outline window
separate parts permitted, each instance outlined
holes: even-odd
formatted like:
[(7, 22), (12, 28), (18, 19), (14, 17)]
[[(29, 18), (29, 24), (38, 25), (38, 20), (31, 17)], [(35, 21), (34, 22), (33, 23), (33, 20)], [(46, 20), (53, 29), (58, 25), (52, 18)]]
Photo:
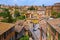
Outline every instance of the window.
[(10, 38), (10, 40), (13, 40), (13, 38)]
[(10, 40), (15, 40), (15, 38), (13, 37), (11, 37)]
[(10, 29), (9, 32), (10, 33), (14, 31), (14, 27)]
[(8, 34), (14, 31), (14, 27), (4, 33), (3, 36), (4, 34), (4, 40)]
[(5, 32), (4, 35), (4, 40), (6, 38), (7, 34), (7, 32)]

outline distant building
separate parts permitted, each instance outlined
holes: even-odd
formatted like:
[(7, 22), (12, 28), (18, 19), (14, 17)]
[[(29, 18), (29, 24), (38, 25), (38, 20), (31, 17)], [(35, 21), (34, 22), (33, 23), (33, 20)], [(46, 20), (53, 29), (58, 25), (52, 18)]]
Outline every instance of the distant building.
[(15, 40), (15, 35), (14, 24), (6, 23), (4, 23), (0, 22), (0, 40)]
[(38, 8), (37, 13), (38, 13), (40, 18), (41, 18), (46, 15), (46, 8), (42, 6)]
[(60, 13), (60, 3), (55, 3), (53, 6), (53, 11)]
[(56, 19), (48, 20), (47, 23), (48, 25), (47, 30), (47, 40), (60, 40), (60, 18)]
[(51, 16), (51, 14), (53, 11), (59, 13), (60, 13), (60, 3), (55, 3), (54, 5), (50, 6), (46, 6), (46, 16)]
[(46, 16), (51, 16), (52, 8), (52, 6), (46, 6)]

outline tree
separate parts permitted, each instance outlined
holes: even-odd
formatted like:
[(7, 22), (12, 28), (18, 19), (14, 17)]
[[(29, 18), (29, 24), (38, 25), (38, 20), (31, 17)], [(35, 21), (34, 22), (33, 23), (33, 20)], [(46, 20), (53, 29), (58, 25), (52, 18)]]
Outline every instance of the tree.
[(20, 16), (20, 12), (15, 10), (15, 14), (14, 15), (15, 17), (19, 17)]
[(43, 7), (46, 7), (44, 6), (46, 5), (42, 4)]
[(3, 18), (2, 22), (6, 22), (11, 23), (13, 22), (13, 19), (9, 11), (9, 9), (4, 9), (4, 13), (3, 11), (0, 16), (2, 16), (4, 19)]
[(51, 15), (52, 15), (53, 18), (60, 18), (60, 13), (58, 12), (53, 11)]
[(57, 16), (57, 18), (60, 18), (60, 13), (58, 13)]
[(53, 10), (51, 15), (53, 16), (50, 17), (56, 18), (58, 13), (54, 11)]
[(28, 10), (35, 10), (35, 9), (32, 5), (29, 9), (28, 7)]
[(29, 40), (29, 36), (25, 35), (25, 36), (22, 37), (18, 40)]
[(20, 12), (19, 14), (18, 10), (16, 13), (16, 10), (14, 15), (16, 16), (16, 19), (23, 20), (25, 19), (25, 14), (24, 16), (25, 12)]
[(9, 9), (5, 9), (6, 15), (8, 22), (8, 23), (12, 23), (13, 21), (12, 17), (9, 11)]
[(25, 19), (25, 17), (26, 16), (22, 15), (17, 18), (21, 20)]
[(7, 9), (3, 8), (5, 9), (1, 9), (4, 11), (0, 13), (0, 17), (1, 15), (2, 17), (5, 18), (8, 16), (8, 13)]

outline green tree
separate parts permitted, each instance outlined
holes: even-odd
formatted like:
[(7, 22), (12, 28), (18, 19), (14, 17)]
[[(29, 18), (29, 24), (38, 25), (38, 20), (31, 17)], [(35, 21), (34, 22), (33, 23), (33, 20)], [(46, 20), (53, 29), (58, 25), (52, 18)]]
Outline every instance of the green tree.
[[(19, 12), (21, 13), (17, 13), (16, 19), (20, 20), (24, 20), (25, 18), (25, 12)], [(16, 15), (16, 14), (15, 13), (15, 15)], [(19, 16), (18, 17), (18, 15), (19, 15)]]
[(29, 36), (25, 35), (25, 36), (22, 37), (18, 40), (29, 40)]
[(57, 12), (53, 11), (52, 11), (51, 15), (53, 16), (50, 17), (56, 18), (57, 16)]
[(35, 9), (32, 5), (29, 9), (28, 7), (28, 10), (35, 10)]
[(12, 17), (9, 11), (9, 9), (5, 9), (7, 19), (9, 23), (12, 23), (13, 21)]
[(23, 20), (26, 18), (24, 17), (26, 16), (22, 15), (18, 17), (18, 19)]
[(2, 22), (6, 22), (11, 23), (13, 22), (13, 19), (9, 11), (9, 9), (4, 9), (4, 13), (3, 11), (0, 16), (2, 16), (4, 19), (3, 18)]
[(0, 13), (0, 17), (1, 16), (5, 18), (8, 16), (6, 10), (8, 9), (1, 9), (4, 11)]
[(50, 17), (56, 18), (60, 18), (60, 12), (57, 12), (53, 11), (51, 15), (53, 16)]
[(60, 18), (60, 13), (58, 13), (57, 16), (57, 18)]
[(15, 10), (15, 14), (14, 15), (15, 17), (19, 17), (20, 16), (20, 12)]

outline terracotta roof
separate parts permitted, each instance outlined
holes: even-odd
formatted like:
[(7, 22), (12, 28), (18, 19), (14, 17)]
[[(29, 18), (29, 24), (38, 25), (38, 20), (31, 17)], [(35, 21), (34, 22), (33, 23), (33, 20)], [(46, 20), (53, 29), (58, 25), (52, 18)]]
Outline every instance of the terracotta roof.
[(45, 11), (45, 7), (39, 7), (38, 10), (43, 11)]
[(47, 24), (45, 20), (41, 20), (39, 24), (40, 24), (40, 28), (41, 26), (43, 30), (46, 34), (46, 30)]
[(15, 31), (19, 33), (23, 28), (24, 26), (23, 27), (24, 20), (20, 20), (16, 22), (15, 27)]
[(15, 31), (19, 33), (23, 28), (23, 26), (16, 25), (15, 27)]
[(5, 32), (7, 31), (14, 26), (14, 24), (8, 23), (6, 23), (0, 22), (0, 35), (1, 35)]
[(56, 19), (46, 21), (56, 30), (56, 31), (60, 33), (60, 18)]
[(56, 3), (53, 5), (60, 6), (60, 2)]

